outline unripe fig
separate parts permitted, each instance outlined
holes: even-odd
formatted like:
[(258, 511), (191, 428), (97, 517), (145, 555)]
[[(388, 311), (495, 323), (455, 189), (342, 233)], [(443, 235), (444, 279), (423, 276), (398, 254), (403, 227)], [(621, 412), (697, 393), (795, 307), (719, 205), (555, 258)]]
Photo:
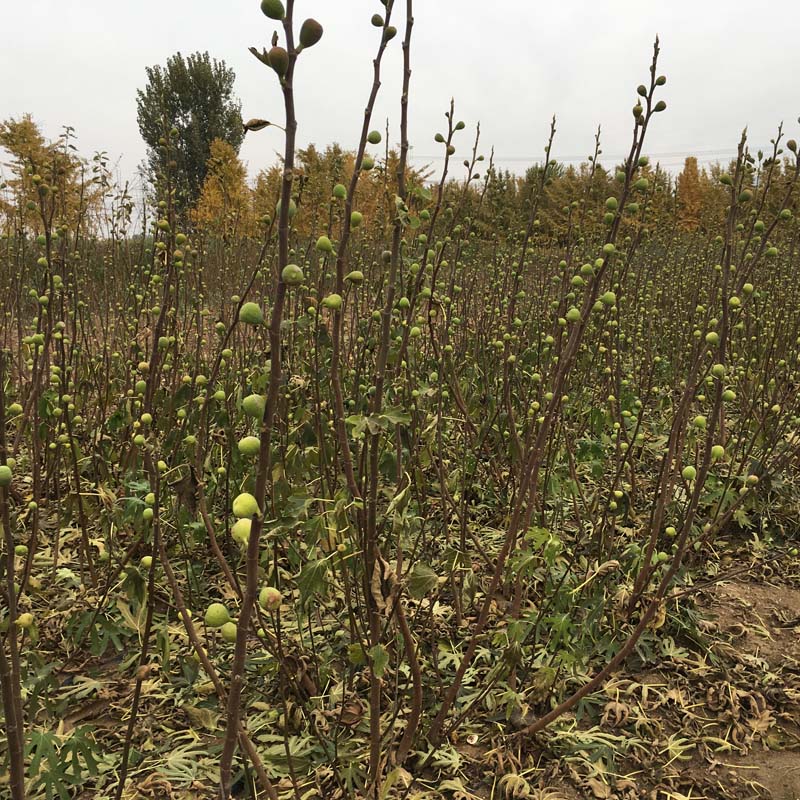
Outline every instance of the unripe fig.
[(213, 628), (220, 628), (230, 621), (230, 616), (226, 607), (222, 603), (216, 602), (209, 605), (204, 617), (206, 626)]
[(257, 455), (260, 449), (260, 441), (258, 437), (254, 436), (247, 436), (238, 441), (237, 448), (242, 455), (251, 457)]
[[(301, 268), (295, 264), (287, 264), (282, 271), (281, 277), (284, 283), (291, 286), (297, 286), (303, 283), (304, 279), (304, 274)], [(320, 237), (324, 239), (328, 237)]]
[(264, 322), (264, 316), (261, 308), (256, 302), (247, 302), (240, 308), (238, 317), (240, 322), (253, 325), (262, 325)]
[(351, 214), (351, 227), (355, 228), (360, 226), (362, 222), (363, 218), (362, 212), (354, 211)]
[(380, 132), (376, 130), (371, 130), (367, 137), (367, 141), (371, 144), (375, 145), (381, 142), (382, 137)]
[(261, 0), (261, 11), (268, 17), (275, 20), (283, 20), (285, 16), (285, 10), (281, 0)]
[(259, 594), (259, 604), (266, 610), (272, 611), (276, 610), (280, 607), (282, 596), (280, 592), (277, 588), (271, 586), (267, 586), (262, 588)]
[(375, 27), (383, 27), (384, 23), (384, 19), (381, 15), (376, 13), (372, 15), (371, 20), (371, 24)]
[(711, 454), (713, 461), (719, 461), (724, 457), (725, 451), (724, 447), (721, 445), (714, 445), (711, 449)]
[(667, 106), (666, 105), (665, 101), (661, 100), (659, 100), (654, 107), (654, 112), (661, 112), (665, 110)]
[(237, 638), (237, 631), (238, 631), (236, 623), (229, 621), (221, 626), (220, 632), (224, 640), (230, 643), (235, 643)]
[(33, 614), (29, 612), (26, 612), (19, 615), (16, 620), (16, 625), (20, 628), (24, 630), (28, 629), (32, 627), (34, 623), (34, 618)]
[(342, 297), (338, 294), (333, 293), (325, 297), (322, 301), (323, 306), (332, 310), (337, 310), (341, 309), (342, 305)]
[(5, 465), (0, 465), (0, 487), (6, 487), (11, 484), (13, 475), (10, 467), (4, 464)]
[(269, 51), (267, 56), (269, 64), (280, 77), (284, 76), (288, 70), (289, 64), (289, 58), (288, 53), (283, 47), (277, 46), (273, 46)]
[(237, 520), (231, 528), (231, 534), (233, 539), (243, 546), (246, 546), (248, 542), (252, 525), (252, 520), (248, 518), (243, 518)]
[(299, 36), (300, 44), (305, 48), (313, 47), (322, 37), (323, 33), (323, 29), (320, 23), (316, 20), (312, 18), (307, 18), (302, 24)]
[(339, 199), (345, 199), (347, 195), (347, 189), (343, 184), (339, 183), (334, 186), (332, 194), (334, 198)]
[(262, 394), (250, 394), (242, 400), (242, 409), (247, 416), (256, 419), (262, 419), (264, 416), (264, 410), (267, 404), (267, 398)]
[(686, 466), (682, 471), (682, 477), (687, 481), (693, 481), (696, 477), (696, 471), (695, 467), (691, 466)]
[(364, 274), (359, 270), (353, 270), (345, 276), (345, 280), (357, 285), (363, 283), (364, 278)]
[(316, 245), (316, 249), (321, 252), (328, 253), (333, 253), (333, 246), (330, 239), (327, 236), (323, 235), (318, 238)]
[(233, 500), (232, 508), (234, 516), (240, 519), (254, 517), (259, 515), (258, 503), (253, 495), (249, 493), (241, 493)]

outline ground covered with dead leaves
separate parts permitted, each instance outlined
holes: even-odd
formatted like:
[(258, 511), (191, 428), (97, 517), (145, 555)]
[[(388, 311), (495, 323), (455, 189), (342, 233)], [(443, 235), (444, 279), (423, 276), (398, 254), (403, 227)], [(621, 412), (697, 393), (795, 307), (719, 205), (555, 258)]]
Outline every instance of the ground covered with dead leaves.
[[(671, 800), (718, 800), (756, 798), (795, 800), (800, 796), (800, 560), (790, 555), (791, 543), (765, 547), (740, 538), (724, 543), (717, 563), (672, 601), (660, 637), (642, 645), (624, 669), (539, 738), (517, 735), (526, 722), (547, 708), (537, 701), (536, 687), (527, 687), (531, 704), (516, 708), (500, 707), (480, 715), (435, 752), (391, 773), (383, 797), (413, 798), (573, 800), (577, 798)], [(34, 721), (59, 708), (59, 729), (34, 728), (31, 754), (41, 770), (43, 797), (113, 797), (116, 756), (123, 742), (131, 696), (135, 649), (104, 647), (120, 634), (100, 613), (81, 652), (50, 636), (64, 625), (57, 612), (40, 631), (39, 651), (47, 653), (27, 698)], [(153, 667), (145, 677), (131, 772), (124, 798), (199, 798), (214, 797), (223, 724), (211, 686), (191, 659), (178, 621), (171, 621), (159, 632), (160, 657), (170, 672)], [(342, 796), (327, 781), (325, 766), (313, 768), (313, 779), (298, 775), (294, 786), (280, 729), (275, 726), (276, 710), (266, 694), (251, 704), (248, 718), (255, 740), (283, 795), (305, 798)], [(311, 765), (312, 740), (291, 735), (293, 767), (298, 771)], [(363, 706), (350, 702), (336, 721), (355, 730), (365, 725)], [(112, 615), (137, 630), (142, 623), (119, 598)], [(83, 786), (64, 795), (70, 764), (82, 766)], [(249, 796), (243, 780), (238, 785), (239, 797)], [(91, 656), (92, 649), (113, 655)], [(85, 783), (87, 767), (95, 777)]]

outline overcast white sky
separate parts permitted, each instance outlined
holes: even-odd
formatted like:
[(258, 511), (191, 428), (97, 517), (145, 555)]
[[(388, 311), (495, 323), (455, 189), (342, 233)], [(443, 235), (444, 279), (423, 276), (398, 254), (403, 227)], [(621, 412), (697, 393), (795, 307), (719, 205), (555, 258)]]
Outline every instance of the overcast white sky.
[[(734, 150), (743, 126), (748, 126), (753, 147), (766, 145), (782, 119), (790, 136), (799, 134), (800, 12), (795, 1), (767, 0), (757, 4), (735, 0), (415, 0), (409, 135), (417, 163), (441, 151), (433, 141), (451, 97), (467, 127), (456, 144), (466, 156), (475, 122), (481, 121), (483, 152), (494, 146), (498, 165), (519, 171), (541, 156), (552, 114), (558, 116), (554, 157), (579, 161), (591, 152), (594, 129), (602, 124), (604, 153), (612, 160), (628, 149), (635, 87), (646, 80), (654, 35), (660, 35), (662, 51), (659, 71), (669, 76), (661, 95), (669, 109), (655, 119), (646, 150), (668, 167), (679, 166), (688, 152), (703, 161), (726, 159)], [(244, 116), (281, 120), (282, 104), (276, 78), (247, 52), (248, 45), (267, 45), (276, 24), (261, 14), (258, 0), (1, 0), (0, 13), (0, 119), (30, 111), (50, 138), (66, 123), (75, 127), (81, 152), (107, 151), (124, 177), (132, 176), (145, 151), (136, 126), (135, 93), (145, 83), (145, 65), (163, 64), (172, 53), (204, 50), (233, 67)], [(314, 16), (326, 28), (322, 42), (301, 56), (296, 75), (299, 145), (338, 142), (348, 148), (356, 141), (370, 84), (378, 31), (369, 24), (372, 13), (383, 10), (378, 0), (296, 0), (296, 17)], [(396, 131), (399, 111), (402, 24), (401, 34), (391, 43), (375, 119), (380, 129), (387, 116)], [(281, 132), (269, 129), (247, 136), (241, 154), (252, 174), (274, 162)]]

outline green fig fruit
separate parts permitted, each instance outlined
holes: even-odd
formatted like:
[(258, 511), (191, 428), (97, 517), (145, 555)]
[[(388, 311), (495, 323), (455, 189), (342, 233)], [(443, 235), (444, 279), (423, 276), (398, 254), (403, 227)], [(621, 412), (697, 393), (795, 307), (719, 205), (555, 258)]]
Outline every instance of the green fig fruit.
[(253, 325), (262, 325), (264, 322), (264, 316), (261, 308), (256, 302), (247, 302), (240, 308), (238, 317), (240, 322)]
[(354, 284), (358, 285), (363, 283), (364, 278), (364, 274), (359, 270), (353, 270), (345, 276), (345, 280)]
[(264, 395), (256, 394), (252, 394), (245, 397), (242, 401), (242, 407), (245, 413), (249, 416), (256, 419), (261, 420), (263, 417), (266, 404), (266, 398)]
[(231, 534), (233, 539), (243, 546), (246, 546), (248, 542), (252, 525), (251, 519), (247, 518), (243, 518), (237, 520), (231, 528)]
[(305, 279), (302, 269), (297, 264), (289, 264), (284, 267), (281, 275), (283, 282), (291, 286), (297, 286), (303, 283)]
[(322, 302), (323, 306), (332, 310), (337, 310), (341, 309), (342, 305), (342, 297), (338, 294), (333, 293), (325, 297)]
[(19, 615), (16, 620), (16, 624), (19, 628), (24, 629), (28, 629), (32, 627), (34, 623), (34, 618), (33, 614), (29, 612), (26, 612)]
[(280, 592), (277, 588), (271, 586), (267, 586), (262, 588), (259, 594), (259, 604), (266, 610), (274, 611), (280, 607), (282, 596)]
[(260, 449), (260, 441), (258, 437), (254, 436), (247, 436), (238, 441), (237, 447), (240, 453), (245, 456), (252, 457), (258, 454)]
[(323, 28), (319, 22), (312, 18), (307, 18), (302, 24), (299, 36), (300, 43), (303, 48), (308, 48), (313, 46), (321, 40), (323, 33)]
[(279, 46), (274, 46), (269, 51), (267, 56), (269, 64), (276, 73), (282, 78), (287, 73), (289, 66), (289, 59), (288, 52), (283, 48)]
[(220, 631), (223, 639), (227, 642), (232, 643), (236, 643), (238, 629), (236, 623), (229, 621), (221, 626)]
[(254, 496), (249, 493), (241, 493), (233, 500), (232, 508), (234, 516), (238, 518), (251, 518), (259, 515), (259, 511), (258, 504)]
[(261, 11), (268, 17), (275, 20), (283, 20), (285, 16), (285, 10), (281, 0), (261, 0)]
[[(289, 219), (292, 219), (296, 213), (297, 209), (296, 202), (292, 199), (290, 199), (288, 210), (288, 215)], [(279, 200), (276, 205), (276, 215), (279, 216), (281, 211), (281, 201)]]
[(316, 249), (321, 252), (326, 253), (333, 253), (333, 246), (331, 241), (327, 235), (323, 235), (318, 238), (316, 245)]
[(207, 626), (213, 628), (220, 628), (230, 621), (230, 616), (226, 607), (221, 603), (216, 602), (209, 605), (204, 618)]

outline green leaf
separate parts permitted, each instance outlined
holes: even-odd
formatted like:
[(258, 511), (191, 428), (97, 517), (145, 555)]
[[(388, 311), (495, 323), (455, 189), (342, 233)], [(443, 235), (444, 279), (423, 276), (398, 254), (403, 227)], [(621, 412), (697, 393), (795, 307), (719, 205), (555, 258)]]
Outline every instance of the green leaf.
[(373, 647), (369, 650), (370, 659), (374, 673), (378, 677), (382, 677), (389, 660), (389, 655), (387, 650), (382, 645), (378, 644)]
[(326, 560), (314, 560), (304, 564), (297, 578), (297, 584), (300, 591), (300, 595), (301, 603), (306, 605), (315, 599), (315, 595), (324, 594), (327, 587), (327, 578), (328, 564)]
[(381, 421), (385, 420), (394, 425), (408, 425), (411, 421), (411, 417), (410, 413), (403, 409), (398, 407), (384, 409), (380, 416)]
[(439, 583), (439, 579), (436, 573), (431, 567), (424, 563), (419, 562), (414, 566), (409, 579), (409, 591), (412, 597), (419, 599), (438, 588)]
[(350, 644), (348, 647), (348, 660), (351, 665), (356, 666), (365, 666), (366, 660), (363, 647), (359, 644)]

